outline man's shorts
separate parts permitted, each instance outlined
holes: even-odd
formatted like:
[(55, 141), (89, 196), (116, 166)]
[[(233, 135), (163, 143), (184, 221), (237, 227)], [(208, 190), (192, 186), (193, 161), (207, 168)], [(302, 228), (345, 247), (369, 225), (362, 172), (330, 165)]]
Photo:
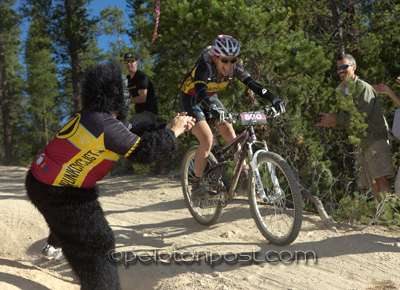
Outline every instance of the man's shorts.
[(141, 113), (137, 113), (135, 112), (131, 118), (130, 117), (129, 123), (134, 124), (140, 122), (142, 122), (155, 123), (157, 119), (157, 115), (154, 114), (148, 111), (144, 111)]
[[(381, 139), (376, 141), (367, 147), (362, 153), (364, 160), (367, 172), (371, 182), (375, 184), (375, 180), (381, 177), (385, 177), (388, 179), (394, 177), (395, 173), (392, 166), (390, 148), (387, 139)], [(359, 181), (361, 186), (369, 186), (367, 178), (364, 171), (362, 166), (359, 173)], [(362, 162), (360, 154), (357, 154), (357, 163), (362, 165)]]
[[(180, 108), (181, 112), (187, 112), (187, 115), (190, 116), (194, 117), (196, 119), (196, 123), (198, 122), (206, 119), (204, 113), (207, 112), (207, 111), (202, 104), (198, 102), (198, 100), (194, 97), (187, 94), (182, 91), (180, 93)], [(211, 102), (225, 111), (225, 114), (229, 114), (225, 107), (218, 98), (217, 94), (214, 95), (210, 97)]]

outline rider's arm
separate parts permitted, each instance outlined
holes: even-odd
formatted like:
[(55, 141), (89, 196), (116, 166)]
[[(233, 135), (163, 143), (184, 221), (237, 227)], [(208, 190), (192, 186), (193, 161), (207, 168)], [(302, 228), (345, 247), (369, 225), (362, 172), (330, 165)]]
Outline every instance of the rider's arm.
[(255, 93), (261, 97), (271, 102), (276, 98), (272, 93), (263, 86), (254, 80), (250, 75), (243, 67), (243, 66), (238, 63), (236, 63), (234, 69), (234, 76), (237, 78), (248, 87)]
[(201, 104), (208, 109), (211, 105), (212, 104), (207, 93), (207, 75), (209, 74), (208, 67), (205, 61), (201, 60), (199, 62), (197, 67), (195, 73), (193, 80), (195, 88), (196, 93), (197, 101), (198, 104), (202, 103)]
[(250, 75), (249, 77), (244, 80), (243, 83), (247, 86), (254, 92), (261, 97), (271, 102), (276, 98), (272, 93), (263, 86), (255, 81)]
[(209, 109), (212, 103), (207, 93), (207, 85), (202, 83), (197, 83), (196, 85), (195, 83), (195, 87), (197, 98), (197, 102), (198, 104), (202, 104), (205, 108)]

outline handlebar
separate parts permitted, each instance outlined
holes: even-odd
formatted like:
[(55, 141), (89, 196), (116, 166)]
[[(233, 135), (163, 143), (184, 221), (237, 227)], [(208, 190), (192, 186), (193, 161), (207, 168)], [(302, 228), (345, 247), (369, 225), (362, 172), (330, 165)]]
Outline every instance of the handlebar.
[[(277, 112), (275, 108), (271, 106), (266, 105), (262, 107), (257, 111), (246, 112), (238, 113), (230, 113), (229, 112), (227, 116), (221, 115), (219, 121), (221, 123), (235, 123), (244, 115), (249, 116), (249, 122), (255, 118), (260, 114), (264, 114), (266, 119), (267, 118), (276, 117), (282, 114), (280, 113), (282, 112)], [(207, 112), (206, 115), (206, 119), (208, 120), (212, 119), (216, 120), (216, 119), (212, 117), (211, 113)]]

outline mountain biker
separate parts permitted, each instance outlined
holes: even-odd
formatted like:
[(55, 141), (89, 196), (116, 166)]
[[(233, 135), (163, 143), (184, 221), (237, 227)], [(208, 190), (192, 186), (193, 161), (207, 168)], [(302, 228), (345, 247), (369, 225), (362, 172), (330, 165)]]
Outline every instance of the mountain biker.
[[(218, 121), (221, 114), (226, 115), (228, 112), (218, 98), (217, 93), (224, 88), (228, 86), (230, 80), (235, 77), (261, 97), (271, 102), (277, 111), (284, 113), (286, 104), (285, 102), (277, 98), (268, 90), (263, 86), (255, 81), (247, 71), (237, 61), (237, 57), (240, 52), (240, 45), (232, 36), (226, 35), (219, 35), (214, 41), (212, 46), (208, 46), (202, 51), (193, 70), (186, 76), (181, 85), (180, 98), (180, 109), (189, 113), (188, 114), (196, 119), (196, 124), (193, 128), (192, 131), (199, 141), (199, 146), (195, 154), (195, 181), (192, 190), (195, 196), (201, 199), (209, 198), (209, 195), (202, 180), (202, 175), (206, 165), (206, 161), (212, 146), (212, 133), (206, 121), (204, 112), (210, 112)], [(236, 136), (235, 132), (231, 124), (227, 123), (220, 123), (216, 120), (215, 124), (225, 142), (231, 142)], [(242, 186), (247, 183), (248, 175), (248, 165), (244, 165), (241, 172)]]

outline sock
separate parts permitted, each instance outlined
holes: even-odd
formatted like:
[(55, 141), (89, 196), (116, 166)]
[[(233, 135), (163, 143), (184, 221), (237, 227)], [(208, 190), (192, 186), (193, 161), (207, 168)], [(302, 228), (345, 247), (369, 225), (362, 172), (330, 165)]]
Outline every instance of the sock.
[(247, 178), (248, 176), (249, 165), (244, 165), (241, 170), (241, 174), (240, 174), (242, 178)]
[(202, 181), (202, 177), (199, 177), (195, 176), (194, 184), (195, 186), (198, 182)]

